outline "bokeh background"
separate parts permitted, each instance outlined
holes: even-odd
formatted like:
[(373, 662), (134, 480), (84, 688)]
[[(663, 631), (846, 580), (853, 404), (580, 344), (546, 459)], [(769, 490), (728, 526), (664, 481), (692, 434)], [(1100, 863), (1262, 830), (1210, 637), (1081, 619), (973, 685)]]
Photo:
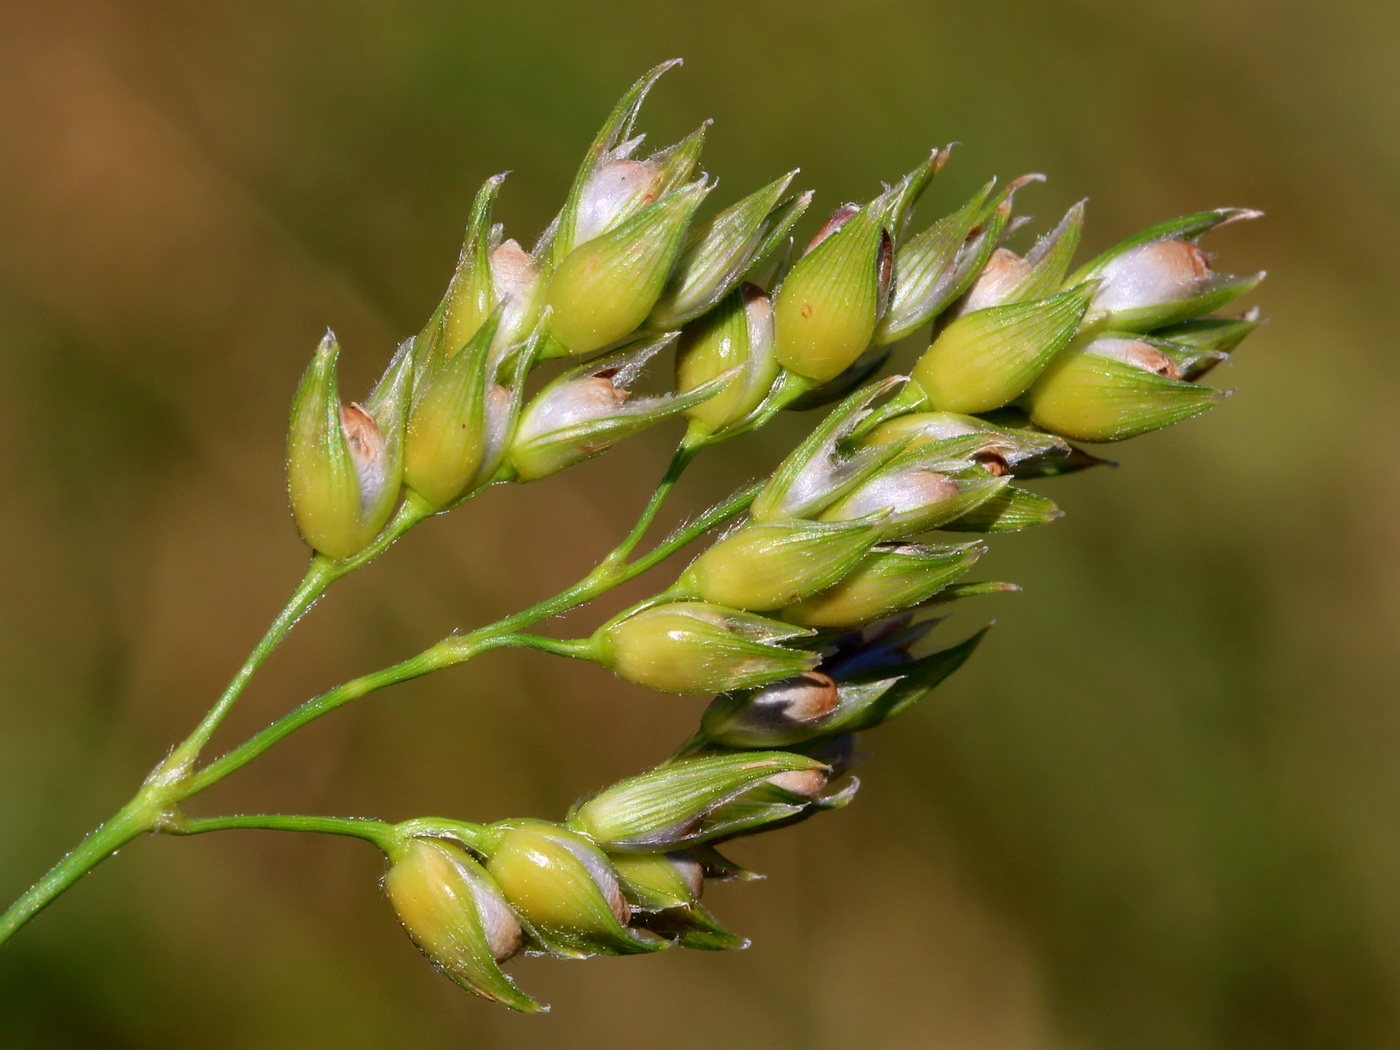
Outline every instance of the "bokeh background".
[[(1020, 581), (1026, 592), (961, 608), (946, 637), (1000, 620), (977, 659), (920, 709), (870, 738), (864, 790), (854, 807), (735, 851), (769, 879), (715, 890), (711, 903), (756, 944), (745, 953), (517, 964), (516, 975), (555, 1011), (524, 1019), (475, 1000), (432, 973), (400, 933), (376, 890), (382, 862), (360, 842), (255, 832), (134, 842), (0, 952), (0, 1041), (13, 1048), (548, 1047), (1351, 1050), (1400, 1046), (1400, 704), (1396, 688), (1400, 415), (1397, 342), (1400, 8), (1372, 1), (1184, 0), (959, 3), (716, 0), (703, 4), (112, 0), (8, 0), (0, 20), (0, 896), (16, 893), (118, 803), (205, 706), (287, 594), (305, 559), (285, 510), (281, 460), (286, 404), (324, 326), (341, 336), (346, 392), (366, 388), (397, 340), (419, 327), (443, 288), (476, 184), (511, 167), (498, 215), (527, 244), (552, 213), (593, 130), (626, 83), (663, 57), (687, 57), (652, 96), (643, 124), (661, 144), (714, 117), (705, 163), (723, 203), (796, 164), (824, 207), (869, 194), (937, 143), (962, 141), (921, 214), (938, 215), (990, 174), (1048, 173), (1020, 202), (1044, 224), (1087, 195), (1093, 251), (1158, 218), (1225, 204), (1264, 208), (1267, 221), (1230, 227), (1209, 242), (1226, 271), (1271, 270), (1257, 298), (1269, 318), (1224, 378), (1241, 393), (1206, 418), (1114, 451), (1122, 465), (1055, 484), (1069, 516), (1050, 530), (1000, 539), (979, 574)], [(654, 762), (687, 734), (700, 701), (658, 698), (585, 666), (506, 651), (363, 702), (315, 726), (190, 806), (201, 813), (272, 809), (386, 817), (558, 815), (574, 796)], [(228, 722), (229, 744), (307, 695), (552, 592), (578, 575), (625, 530), (665, 462), (669, 438), (656, 433), (546, 483), (500, 491), (419, 530), (378, 564), (341, 585), (296, 631)], [(685, 514), (773, 463), (808, 420), (794, 420), (701, 462), (673, 508)]]

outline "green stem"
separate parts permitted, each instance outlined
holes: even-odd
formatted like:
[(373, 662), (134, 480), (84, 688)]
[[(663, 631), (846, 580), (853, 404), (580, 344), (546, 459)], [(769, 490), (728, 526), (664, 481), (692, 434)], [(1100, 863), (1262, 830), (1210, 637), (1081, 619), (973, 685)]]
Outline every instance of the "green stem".
[(179, 818), (164, 822), (158, 830), (177, 835), (193, 835), (216, 831), (240, 829), (255, 829), (332, 834), (359, 838), (370, 842), (387, 852), (398, 836), (393, 825), (369, 818), (348, 818), (298, 815), (261, 814), (257, 815), (235, 815), (205, 818)]
[(346, 682), (305, 702), (187, 779), (183, 789), (183, 796), (188, 797), (198, 793), (240, 767), (295, 730), (350, 701), (374, 691), (430, 673), (454, 662), (442, 642), (404, 661)]
[[(649, 570), (712, 528), (746, 509), (761, 488), (761, 483), (742, 490), (682, 528), (635, 561), (619, 563), (612, 552), (591, 574), (569, 589), (517, 613), (464, 635), (453, 635), (405, 661), (352, 680), (312, 698), (188, 778), (182, 786), (181, 798), (195, 795), (243, 766), (291, 733), (352, 700), (381, 689), (466, 661), (489, 649), (511, 646), (524, 647), (576, 658), (588, 658), (592, 644), (586, 641), (554, 639), (518, 632), (524, 628), (582, 605)], [(636, 541), (630, 535), (620, 547)]]
[(241, 694), (254, 674), (301, 616), (305, 614), (337, 577), (334, 563), (320, 555), (315, 555), (303, 580), (229, 683), (217, 701), (193, 731), (173, 752), (164, 767), (170, 779), (177, 780), (188, 772), (215, 731)]
[(637, 559), (628, 561), (625, 553), (619, 556), (618, 552), (635, 546), (636, 542), (631, 536), (612, 552), (587, 576), (564, 591), (479, 630), (483, 632), (519, 630), (574, 609), (643, 574), (672, 556), (709, 530), (740, 513), (750, 505), (762, 487), (761, 482), (741, 491), (707, 511), (694, 521), (679, 528), (665, 540)]
[(394, 829), (400, 842), (406, 842), (417, 837), (447, 838), (456, 840), (475, 850), (488, 854), (494, 852), (505, 832), (501, 826), (484, 825), (449, 818), (423, 817), (402, 822)]
[(153, 827), (156, 817), (150, 812), (143, 797), (139, 795), (86, 837), (12, 904), (0, 917), (0, 944), (6, 940), (81, 877), (128, 842)]
[(630, 532), (607, 557), (602, 564), (625, 562), (652, 525), (659, 510), (690, 463), (705, 445), (705, 439), (692, 427), (677, 448), (665, 474), (653, 493)]
[(295, 624), (325, 592), (332, 583), (375, 558), (407, 531), (434, 511), (410, 489), (396, 516), (366, 548), (350, 558), (337, 562), (318, 554), (314, 556), (305, 577), (213, 706), (190, 735), (178, 745), (164, 764), (160, 775), (166, 782), (173, 783), (185, 777), (193, 766), (204, 747), (244, 690), (255, 673)]
[(625, 582), (648, 571), (681, 550), (703, 534), (746, 510), (764, 487), (765, 482), (759, 482), (737, 492), (721, 503), (708, 510), (693, 522), (681, 527), (669, 537), (646, 554), (628, 564), (621, 582)]
[(452, 636), (404, 661), (349, 681), (305, 702), (187, 779), (180, 787), (181, 799), (195, 795), (243, 766), (296, 730), (349, 702), (379, 690), (458, 664), (491, 649), (512, 646), (528, 647), (562, 655), (578, 655), (580, 647), (587, 644), (500, 631), (494, 628), (485, 628), (467, 635)]

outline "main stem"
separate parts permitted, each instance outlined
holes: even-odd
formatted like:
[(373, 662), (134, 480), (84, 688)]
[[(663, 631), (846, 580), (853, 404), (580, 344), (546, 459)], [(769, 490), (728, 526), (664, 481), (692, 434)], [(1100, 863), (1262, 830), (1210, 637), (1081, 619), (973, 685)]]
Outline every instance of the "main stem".
[(15, 901), (0, 917), (0, 944), (4, 941), (96, 865), (127, 843), (153, 826), (155, 818), (144, 807), (139, 796), (87, 836), (44, 876)]

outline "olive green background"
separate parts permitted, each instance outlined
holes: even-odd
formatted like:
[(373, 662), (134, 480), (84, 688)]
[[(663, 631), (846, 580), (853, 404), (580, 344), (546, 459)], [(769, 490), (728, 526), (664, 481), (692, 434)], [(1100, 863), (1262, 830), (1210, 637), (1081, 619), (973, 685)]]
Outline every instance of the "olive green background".
[[(1026, 592), (960, 607), (945, 638), (1000, 621), (976, 660), (919, 709), (868, 738), (864, 789), (852, 808), (735, 849), (768, 880), (715, 889), (713, 907), (756, 943), (748, 952), (514, 964), (514, 973), (553, 1013), (521, 1018), (464, 995), (424, 964), (395, 925), (376, 888), (383, 865), (362, 842), (251, 832), (133, 842), (0, 951), (0, 1044), (17, 1048), (946, 1048), (950, 1050), (1382, 1048), (1400, 1045), (1400, 707), (1395, 686), (1400, 489), (1396, 294), (1400, 12), (1392, 4), (1231, 1), (592, 3), (8, 1), (0, 14), (0, 897), (16, 893), (120, 801), (198, 716), (289, 591), (305, 560), (285, 508), (281, 461), (286, 405), (324, 326), (341, 336), (346, 396), (364, 392), (396, 342), (422, 323), (445, 283), (475, 185), (510, 167), (498, 215), (527, 244), (552, 213), (595, 126), (634, 76), (676, 53), (688, 60), (656, 90), (642, 122), (659, 145), (714, 117), (705, 163), (723, 204), (794, 165), (824, 208), (872, 193), (938, 143), (962, 141), (920, 214), (940, 215), (989, 174), (1048, 173), (1020, 202), (1042, 226), (1088, 195), (1090, 250), (1171, 215), (1228, 204), (1261, 207), (1269, 217), (1211, 236), (1221, 269), (1272, 271), (1256, 298), (1270, 319), (1220, 378), (1240, 393), (1205, 418), (1110, 452), (1123, 465), (1047, 484), (1069, 513), (1052, 529), (999, 539), (978, 575), (1020, 581)], [(318, 724), (189, 806), (198, 814), (269, 809), (385, 817), (556, 815), (576, 796), (657, 760), (687, 733), (702, 701), (649, 695), (591, 667), (510, 651), (364, 701)], [(220, 735), (229, 744), (307, 695), (551, 593), (583, 572), (630, 524), (675, 435), (659, 430), (553, 480), (501, 490), (418, 530), (379, 563), (333, 590), (272, 661)], [(682, 516), (770, 465), (812, 419), (801, 416), (702, 460), (672, 508)]]

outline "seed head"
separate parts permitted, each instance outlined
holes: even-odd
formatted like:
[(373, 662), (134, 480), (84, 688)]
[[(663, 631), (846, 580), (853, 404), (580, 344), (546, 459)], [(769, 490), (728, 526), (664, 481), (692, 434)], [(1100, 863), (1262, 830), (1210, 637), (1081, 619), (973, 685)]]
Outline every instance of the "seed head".
[(1065, 351), (1046, 371), (1028, 393), (1026, 402), (1030, 418), (1040, 427), (1075, 440), (1100, 442), (1121, 440), (1156, 430), (1205, 411), (1224, 396), (1221, 392), (1198, 387), (1173, 377), (1176, 365), (1155, 346), (1127, 335), (1083, 339)]
[[(617, 783), (574, 807), (569, 824), (613, 852), (648, 852), (695, 845), (733, 832), (732, 820), (714, 816), (730, 803), (777, 774), (820, 768), (821, 762), (789, 752), (763, 751), (713, 754), (681, 759)], [(791, 815), (786, 811), (773, 815), (773, 819)]]
[(333, 335), (327, 333), (304, 377), (294, 400), (288, 438), (288, 487), (294, 518), (305, 541), (320, 553), (337, 560), (352, 556), (370, 542), (387, 521), (398, 499), (403, 475), (403, 433), (407, 389), (412, 370), (409, 345), (402, 347), (366, 404), (340, 405), (335, 367), (339, 351)]
[(521, 821), (507, 828), (487, 860), (486, 867), (513, 908), (524, 918), (540, 948), (569, 958), (597, 954), (627, 954), (657, 950), (668, 946), (664, 940), (627, 928), (632, 913), (608, 857), (588, 839), (565, 828), (540, 821)]
[(470, 855), (457, 847), (432, 839), (415, 839), (408, 843), (385, 877), (384, 886), (396, 914), (415, 943), (434, 964), (465, 989), (523, 1012), (537, 1012), (546, 1008), (519, 990), (498, 965), (518, 952), (523, 944), (523, 929), (495, 882)]
[(880, 537), (877, 522), (829, 523), (790, 521), (747, 524), (719, 540), (692, 563), (678, 584), (681, 589), (705, 601), (743, 609), (776, 609), (830, 586), (845, 575)]
[(679, 395), (633, 398), (630, 391), (649, 360), (676, 337), (673, 333), (651, 342), (599, 358), (561, 375), (537, 394), (524, 409), (510, 448), (509, 462), (517, 480), (528, 481), (539, 479), (599, 454), (617, 442), (667, 418), (705, 402), (734, 377), (732, 369)]
[(659, 298), (680, 251), (692, 215), (711, 187), (701, 180), (667, 194), (610, 231), (580, 245), (562, 259), (548, 281), (544, 300), (551, 311), (550, 334), (562, 352), (572, 355), (588, 354), (615, 344), (636, 330), (646, 319)]
[(711, 398), (688, 409), (686, 415), (713, 434), (744, 423), (770, 394), (780, 371), (774, 353), (774, 327), (771, 301), (754, 285), (745, 285), (725, 298), (717, 307), (686, 327), (681, 333), (677, 353), (677, 390), (685, 394), (729, 371), (739, 369), (739, 373)]
[(624, 679), (666, 693), (703, 694), (762, 685), (808, 669), (817, 662), (817, 655), (778, 644), (806, 635), (810, 631), (726, 607), (700, 602), (689, 601), (649, 606), (601, 629), (596, 637), (602, 663)]
[(969, 568), (987, 550), (983, 544), (971, 543), (944, 547), (909, 544), (883, 544), (872, 549), (856, 568), (834, 586), (784, 610), (782, 616), (791, 622), (814, 627), (852, 627), (883, 618), (929, 600)]

